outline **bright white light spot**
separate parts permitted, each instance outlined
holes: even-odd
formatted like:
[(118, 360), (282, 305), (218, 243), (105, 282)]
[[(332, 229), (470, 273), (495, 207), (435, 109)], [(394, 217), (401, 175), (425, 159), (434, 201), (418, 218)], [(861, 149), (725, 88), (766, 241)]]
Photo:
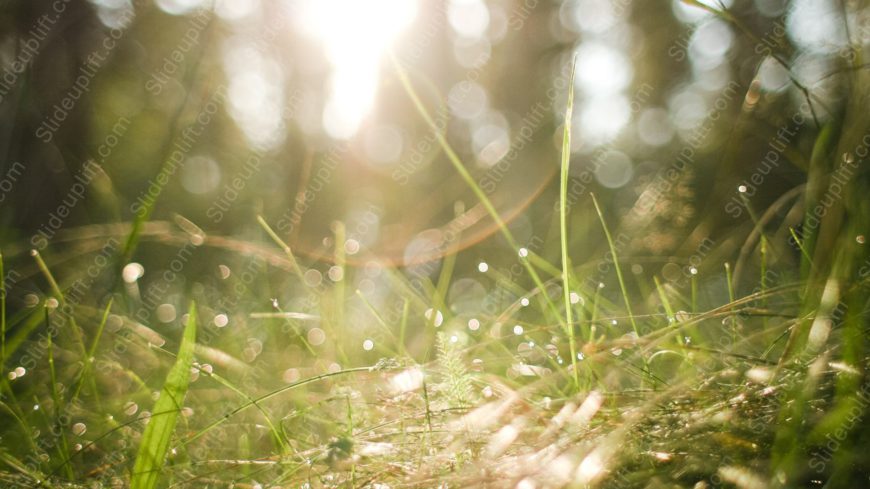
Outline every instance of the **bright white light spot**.
[(515, 325), (513, 329), (514, 334), (517, 335), (521, 335), (524, 333), (524, 329), (523, 326), (519, 325)]
[(159, 8), (168, 13), (174, 15), (182, 15), (193, 11), (198, 8), (204, 7), (206, 2), (203, 0), (155, 0)]
[(374, 342), (370, 339), (366, 339), (363, 343), (363, 349), (367, 351), (371, 351), (374, 347)]
[(529, 298), (523, 297), (520, 301), (521, 306), (526, 307), (530, 304)]
[(395, 389), (400, 392), (405, 392), (415, 390), (421, 387), (423, 380), (423, 374), (421, 370), (415, 367), (403, 371), (396, 375), (391, 379), (391, 383), (394, 388)]
[(576, 75), (576, 86), (587, 96), (603, 96), (617, 94), (627, 87), (632, 78), (632, 69), (626, 57), (618, 50), (599, 42), (592, 41), (581, 44), (576, 53), (577, 58)]
[(528, 249), (524, 248), (520, 248), (518, 251), (518, 254), (520, 258), (524, 258), (527, 257), (529, 253)]
[(485, 262), (480, 262), (478, 265), (478, 270), (482, 273), (484, 273), (488, 271), (489, 267), (487, 263)]
[(479, 320), (473, 318), (468, 321), (468, 328), (473, 331), (475, 331), (479, 330), (480, 326), (480, 324)]
[(745, 193), (747, 192), (747, 188), (745, 185), (742, 185), (738, 186), (738, 191), (741, 193)]
[(294, 14), (299, 29), (322, 42), (327, 58), (332, 66), (332, 72), (329, 84), (329, 97), (323, 110), (323, 126), (330, 135), (339, 139), (349, 138), (356, 133), (373, 104), (379, 81), (379, 70), (382, 55), (389, 45), (412, 21), (416, 15), (417, 5), (416, 0), (372, 0), (365, 2), (357, 0), (300, 0)]
[(626, 97), (622, 95), (610, 95), (601, 97), (595, 97), (585, 102), (581, 107), (578, 113), (579, 122), (576, 126), (578, 141), (586, 141), (596, 144), (606, 142), (616, 137), (623, 128), (629, 122), (631, 112), (629, 103)]
[(579, 483), (586, 483), (590, 482), (600, 475), (604, 469), (602, 461), (600, 456), (596, 451), (584, 458), (577, 470), (577, 478)]
[(447, 13), (449, 23), (454, 30), (461, 36), (469, 38), (478, 38), (483, 36), (486, 30), (489, 25), (490, 19), (489, 11), (485, 3), (480, 0), (450, 0)]
[(569, 295), (569, 299), (571, 304), (577, 304), (581, 302), (582, 298), (579, 294), (575, 292), (571, 292)]
[(219, 314), (214, 317), (214, 318), (213, 322), (215, 326), (220, 328), (225, 327), (228, 323), (228, 316), (225, 314)]
[(122, 271), (122, 277), (125, 282), (131, 284), (136, 282), (140, 278), (144, 275), (144, 268), (141, 264), (133, 262), (125, 265)]

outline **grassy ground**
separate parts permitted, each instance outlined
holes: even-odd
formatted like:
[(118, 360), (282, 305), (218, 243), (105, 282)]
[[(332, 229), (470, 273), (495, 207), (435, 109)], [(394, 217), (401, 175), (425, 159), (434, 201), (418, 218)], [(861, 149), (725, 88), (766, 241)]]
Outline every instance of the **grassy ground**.
[[(179, 215), (170, 222), (152, 219), (152, 203), (129, 224), (82, 227), (59, 234), (55, 245), (41, 254), (13, 242), (2, 250), (41, 290), (18, 297), (10, 308), (3, 289), (0, 484), (5, 487), (517, 487), (740, 487), (870, 487), (870, 387), (867, 352), (870, 209), (867, 202), (868, 80), (858, 55), (850, 64), (847, 101), (841, 110), (810, 128), (812, 148), (792, 147), (807, 163), (801, 182), (766, 209), (757, 209), (739, 192), (746, 225), (719, 239), (691, 239), (680, 256), (632, 256), (621, 237), (641, 234), (602, 197), (569, 195), (572, 95), (568, 98), (563, 139), (558, 210), (534, 247), (517, 239), (436, 124), (399, 61), (394, 61), (397, 79), (422, 120), (433, 127), (442, 151), (498, 229), (497, 258), (485, 266), (469, 254), (447, 250), (437, 274), (411, 273), (376, 264), (351, 266), (344, 225), (335, 224), (328, 266), (296, 256), (265, 216), (253, 219), (246, 235), (213, 236)], [(143, 247), (159, 249), (171, 258), (161, 278), (166, 290), (144, 286), (149, 273), (134, 262)], [(572, 226), (572, 212), (588, 216), (581, 233)], [(729, 147), (740, 147), (743, 135), (736, 130)], [(471, 314), (462, 300), (485, 304)], [(472, 276), (486, 287), (482, 292), (465, 281)], [(583, 255), (571, 245), (584, 242)]]

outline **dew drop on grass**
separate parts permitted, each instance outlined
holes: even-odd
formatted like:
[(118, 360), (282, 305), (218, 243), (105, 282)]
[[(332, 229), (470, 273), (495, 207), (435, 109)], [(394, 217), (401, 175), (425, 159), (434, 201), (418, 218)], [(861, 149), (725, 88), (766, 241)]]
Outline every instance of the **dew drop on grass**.
[(218, 266), (220, 277), (221, 279), (225, 280), (229, 278), (231, 274), (231, 269), (227, 266), (222, 264)]
[(80, 423), (75, 423), (72, 427), (72, 431), (75, 435), (80, 436), (84, 435), (86, 433), (87, 429), (86, 425), (84, 423), (78, 422)]
[(81, 451), (83, 447), (81, 444), (77, 443), (74, 446), (74, 451), (79, 452), (77, 451)]
[(57, 299), (53, 297), (46, 299), (45, 306), (49, 309), (56, 309), (59, 305), (59, 303)]
[(475, 318), (473, 318), (468, 321), (468, 328), (473, 331), (475, 331), (479, 330), (480, 326), (480, 321)]
[(182, 416), (186, 417), (190, 417), (194, 414), (194, 410), (190, 407), (186, 406), (181, 409), (181, 412)]
[(523, 326), (519, 325), (515, 325), (513, 328), (513, 333), (516, 335), (522, 335), (524, 332), (524, 330)]
[(353, 255), (357, 253), (360, 249), (360, 244), (357, 240), (353, 239), (347, 239), (344, 245), (345, 252), (349, 255)]
[(324, 343), (326, 338), (325, 331), (319, 328), (315, 327), (309, 330), (307, 334), (307, 338), (309, 343), (314, 346), (318, 346)]
[(481, 273), (485, 273), (488, 271), (489, 267), (489, 265), (485, 262), (480, 262), (478, 265), (478, 269)]
[(144, 268), (140, 263), (133, 262), (124, 266), (122, 270), (122, 278), (126, 283), (131, 284), (135, 283), (136, 281), (144, 275)]
[(190, 381), (191, 383), (197, 381), (199, 377), (200, 373), (199, 369), (195, 366), (190, 368)]
[(310, 287), (316, 287), (320, 285), (322, 281), (322, 276), (321, 272), (315, 269), (309, 269), (304, 273), (303, 277), (306, 284)]
[(521, 306), (525, 307), (529, 306), (530, 302), (528, 298), (527, 297), (523, 297), (520, 301)]
[(26, 373), (26, 369), (20, 366), (14, 369), (14, 373), (15, 373), (17, 378), (23, 377)]
[(30, 308), (34, 307), (38, 305), (40, 301), (38, 296), (35, 294), (30, 293), (32, 294), (26, 294), (24, 297), (24, 303), (26, 307)]
[(697, 268), (693, 266), (692, 268), (691, 266), (689, 270), (692, 275), (696, 275), (698, 274), (698, 270)]
[(333, 266), (329, 268), (327, 273), (328, 277), (334, 282), (338, 282), (342, 280), (344, 276), (344, 271), (342, 267), (337, 266)]
[(744, 185), (739, 185), (738, 188), (738, 192), (742, 193), (746, 193), (747, 191), (747, 187)]
[(225, 314), (219, 314), (214, 317), (213, 322), (216, 327), (221, 328), (227, 326), (228, 322), (228, 316)]
[(363, 343), (363, 349), (367, 351), (371, 351), (374, 347), (374, 342), (370, 339), (366, 339)]
[(443, 314), (439, 311), (430, 308), (425, 311), (424, 315), (427, 320), (436, 327), (442, 326), (443, 320)]
[(524, 248), (519, 248), (518, 252), (518, 256), (521, 258), (525, 258), (527, 257), (529, 253), (528, 249)]
[(856, 237), (856, 242), (859, 244), (865, 244), (865, 236), (863, 235), (859, 235), (857, 236)]
[(571, 304), (578, 304), (578, 303), (582, 304), (582, 298), (579, 294), (575, 292), (571, 292), (569, 295), (569, 299)]
[(138, 410), (138, 406), (135, 402), (129, 401), (124, 405), (124, 413), (129, 416), (131, 416), (135, 415)]
[(617, 326), (618, 325), (618, 321), (615, 319), (614, 318), (611, 322), (612, 327), (613, 326)]
[(290, 384), (298, 381), (301, 377), (299, 370), (295, 368), (289, 368), (284, 371), (282, 376), (282, 380), (286, 383)]

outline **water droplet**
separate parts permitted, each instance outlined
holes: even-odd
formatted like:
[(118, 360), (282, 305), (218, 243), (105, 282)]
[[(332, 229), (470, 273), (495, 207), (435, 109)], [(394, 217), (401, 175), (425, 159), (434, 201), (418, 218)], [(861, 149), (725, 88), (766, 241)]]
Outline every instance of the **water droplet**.
[(80, 443), (76, 443), (74, 446), (74, 451), (81, 451), (83, 447)]
[(475, 318), (473, 318), (468, 321), (468, 328), (473, 331), (475, 331), (479, 330), (480, 326), (480, 321)]
[(581, 361), (585, 359), (585, 355), (581, 352), (579, 353), (577, 353), (577, 359)]
[(529, 298), (523, 297), (520, 301), (521, 306), (526, 307), (530, 304)]
[(203, 364), (201, 368), (201, 369), (204, 373), (211, 374), (213, 373), (213, 369), (212, 365), (208, 364)]
[(24, 300), (25, 306), (30, 308), (34, 307), (38, 305), (40, 301), (39, 297), (35, 294), (30, 293), (32, 294), (27, 294), (24, 296)]
[(299, 370), (295, 368), (289, 368), (283, 372), (282, 379), (287, 383), (293, 383), (298, 381), (301, 377)]
[(443, 320), (443, 314), (439, 311), (430, 308), (425, 311), (424, 315), (426, 319), (436, 327), (442, 326)]
[(485, 398), (489, 398), (493, 396), (494, 394), (493, 389), (489, 386), (485, 386), (482, 390), (482, 394)]
[(15, 373), (18, 378), (23, 377), (26, 373), (26, 369), (20, 366), (14, 369), (14, 371)]
[(75, 435), (80, 436), (84, 435), (86, 433), (87, 429), (86, 425), (84, 423), (78, 422), (80, 423), (75, 423), (72, 427), (72, 431)]
[(325, 342), (326, 336), (325, 331), (320, 328), (314, 327), (309, 330), (307, 334), (307, 338), (309, 343), (314, 346), (319, 346)]
[(859, 235), (857, 236), (856, 237), (856, 242), (859, 244), (865, 244), (865, 236), (863, 235)]
[(123, 411), (124, 410), (125, 415), (131, 416), (135, 415), (138, 410), (138, 406), (135, 402), (129, 401), (124, 405)]
[(747, 188), (745, 185), (742, 185), (738, 186), (738, 191), (741, 193), (745, 193), (747, 192)]
[(488, 271), (489, 267), (487, 263), (485, 262), (480, 262), (478, 265), (478, 269), (481, 273), (485, 273)]
[(598, 287), (600, 289), (601, 289), (605, 288), (605, 284), (603, 282), (599, 282)]
[(219, 314), (214, 317), (213, 322), (216, 327), (221, 328), (227, 326), (228, 322), (228, 316), (225, 314)]
[(129, 284), (133, 284), (140, 278), (144, 275), (144, 267), (138, 263), (133, 262), (124, 266), (122, 273), (122, 277), (124, 281)]
[(366, 339), (363, 343), (363, 349), (367, 351), (371, 351), (374, 347), (374, 342), (370, 339)]
[(181, 409), (181, 415), (185, 417), (189, 417), (193, 415), (195, 411), (190, 407), (186, 406)]
[(38, 411), (40, 407), (38, 404), (36, 404), (33, 406), (33, 410), (35, 411)]
[(689, 270), (692, 275), (696, 275), (698, 274), (698, 270), (697, 268), (693, 266), (692, 268), (691, 266)]
[(360, 249), (360, 244), (357, 240), (353, 239), (347, 239), (344, 245), (345, 252), (350, 255), (356, 254)]
[(516, 335), (522, 335), (524, 332), (524, 327), (518, 324), (513, 327), (513, 333)]
[(219, 268), (219, 272), (221, 279), (225, 279), (229, 278), (231, 274), (231, 269), (227, 266), (222, 264), (217, 268)]
[(327, 275), (333, 282), (337, 282), (342, 280), (344, 276), (344, 271), (342, 267), (337, 266), (333, 266), (328, 269)]
[(316, 287), (320, 285), (322, 281), (322, 276), (321, 272), (315, 269), (309, 269), (304, 273), (303, 277), (306, 284), (310, 287)]
[(618, 321), (615, 319), (614, 318), (611, 322), (612, 327), (613, 326), (617, 326), (618, 325)]
[(579, 294), (575, 292), (571, 292), (569, 295), (569, 299), (571, 304), (576, 304), (581, 303), (582, 305), (582, 298)]
[(527, 257), (529, 253), (528, 249), (524, 248), (519, 248), (518, 253), (519, 257), (521, 258), (525, 258)]
[(458, 336), (454, 335), (453, 334), (450, 338), (450, 342), (453, 343), (457, 343), (459, 339)]
[(57, 299), (53, 297), (46, 299), (45, 306), (49, 309), (56, 309), (59, 305), (59, 303)]

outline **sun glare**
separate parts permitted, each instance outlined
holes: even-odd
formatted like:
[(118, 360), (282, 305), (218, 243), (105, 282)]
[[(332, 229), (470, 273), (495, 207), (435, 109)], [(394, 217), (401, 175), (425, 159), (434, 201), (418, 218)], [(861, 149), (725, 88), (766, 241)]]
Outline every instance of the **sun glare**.
[(353, 137), (373, 105), (378, 85), (381, 59), (390, 43), (413, 21), (417, 11), (417, 0), (374, 0), (367, 2), (356, 0), (300, 0), (297, 4), (297, 16), (299, 28), (308, 35), (317, 39), (323, 44), (325, 54), (332, 67), (328, 88), (328, 97), (323, 110), (323, 127), (332, 137), (343, 139)]

